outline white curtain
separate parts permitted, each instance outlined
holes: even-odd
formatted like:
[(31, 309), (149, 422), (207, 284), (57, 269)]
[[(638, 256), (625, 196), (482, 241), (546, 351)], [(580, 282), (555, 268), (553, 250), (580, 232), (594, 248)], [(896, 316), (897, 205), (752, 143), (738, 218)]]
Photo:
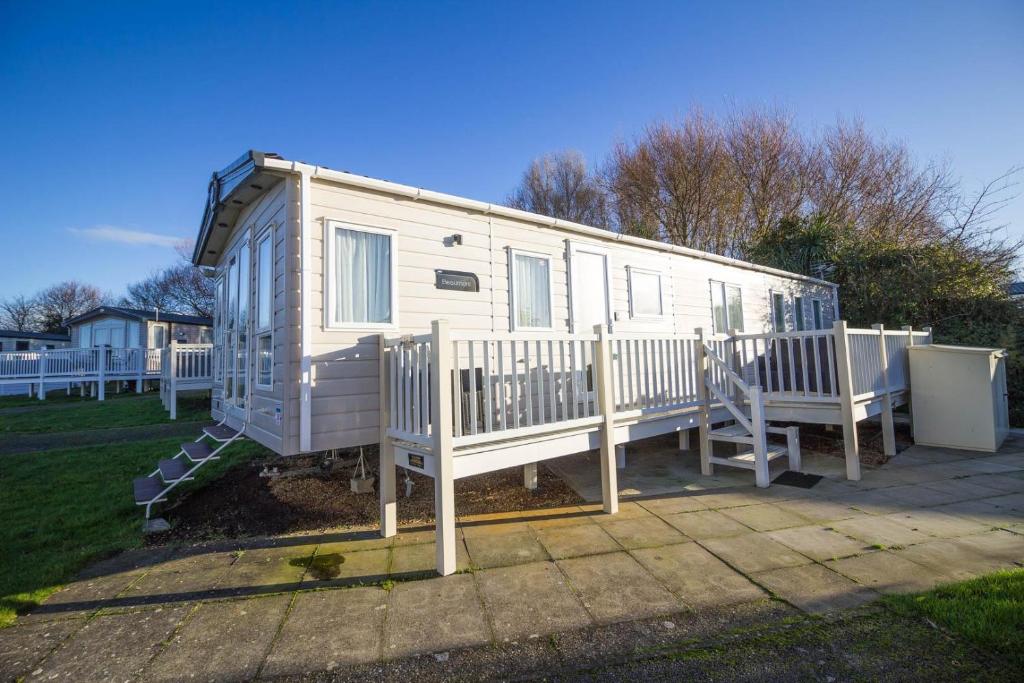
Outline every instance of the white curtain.
[(661, 316), (663, 312), (662, 304), (661, 275), (630, 269), (630, 282), (633, 307), (633, 315), (638, 316)]
[(386, 323), (391, 321), (391, 239), (387, 235), (337, 228), (335, 246), (336, 289), (334, 319), (341, 323)]
[(551, 327), (549, 262), (545, 259), (516, 254), (514, 259), (516, 322), (518, 327)]

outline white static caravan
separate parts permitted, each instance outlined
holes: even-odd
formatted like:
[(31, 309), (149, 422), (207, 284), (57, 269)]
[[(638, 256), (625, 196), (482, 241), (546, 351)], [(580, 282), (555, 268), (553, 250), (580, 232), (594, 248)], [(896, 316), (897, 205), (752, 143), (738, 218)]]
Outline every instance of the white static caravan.
[[(759, 485), (767, 485), (767, 459), (786, 452), (766, 448), (767, 419), (844, 424), (850, 477), (860, 477), (854, 422), (890, 410), (909, 387), (881, 378), (886, 346), (905, 351), (915, 332), (846, 331), (838, 316), (835, 286), (825, 281), (502, 207), (283, 159), (274, 154), (250, 152), (213, 177), (193, 261), (216, 269), (214, 416), (283, 455), (381, 442), (382, 531), (394, 534), (394, 457), (400, 465), (435, 477), (441, 534), (439, 572), (453, 569), (452, 479), (512, 465), (535, 466), (536, 461), (600, 446), (604, 454), (633, 439), (700, 426), (703, 470), (717, 463), (754, 468)], [(717, 439), (753, 445), (753, 453), (729, 462), (713, 457), (708, 443)], [(615, 510), (614, 469), (602, 457), (607, 511)], [(872, 356), (870, 369), (850, 362), (851, 347)], [(711, 425), (729, 421), (733, 433), (716, 432)], [(865, 335), (859, 346), (852, 342), (854, 332)]]

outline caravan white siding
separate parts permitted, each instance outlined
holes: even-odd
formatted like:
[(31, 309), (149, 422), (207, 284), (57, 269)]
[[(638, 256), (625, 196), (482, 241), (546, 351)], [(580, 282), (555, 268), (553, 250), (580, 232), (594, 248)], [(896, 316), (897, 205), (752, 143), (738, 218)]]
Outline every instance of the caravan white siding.
[[(616, 331), (689, 333), (699, 326), (712, 332), (711, 280), (720, 281), (741, 288), (744, 330), (754, 333), (771, 329), (770, 291), (784, 292), (791, 329), (793, 295), (803, 295), (809, 319), (811, 299), (818, 298), (827, 321), (833, 319), (833, 288), (822, 284), (617, 241), (613, 232), (604, 239), (530, 222), (486, 215), (469, 210), (313, 179), (311, 183), (312, 257), (311, 265), (312, 359), (312, 450), (376, 443), (379, 435), (377, 335), (427, 333), (433, 319), (446, 318), (454, 331), (508, 331), (510, 326), (508, 249), (518, 249), (550, 256), (552, 272), (552, 327), (557, 331), (571, 331), (572, 300), (569, 274), (572, 243), (607, 247), (610, 261), (612, 326)], [(387, 329), (330, 329), (325, 323), (325, 226), (328, 221), (395, 231), (394, 253), (398, 292), (395, 324)], [(296, 180), (287, 180), (293, 195), (287, 240), (278, 253), (289, 253), (282, 267), (280, 289), (287, 310), (277, 310), (288, 326), (288, 348), (275, 341), (275, 373), (287, 371), (284, 453), (296, 453), (299, 427), (299, 236)], [(631, 318), (627, 268), (661, 273), (663, 316)], [(479, 293), (435, 289), (435, 269), (472, 272), (479, 278)], [(276, 381), (274, 396), (260, 397), (260, 401), (279, 400), (282, 395)], [(461, 234), (462, 244), (455, 244), (451, 238)], [(269, 215), (280, 216), (279, 207)]]

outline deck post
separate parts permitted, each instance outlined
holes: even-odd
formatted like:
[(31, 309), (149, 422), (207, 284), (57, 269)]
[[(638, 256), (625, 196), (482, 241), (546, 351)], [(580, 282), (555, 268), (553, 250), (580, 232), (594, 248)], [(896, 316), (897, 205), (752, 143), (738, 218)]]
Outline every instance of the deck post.
[(537, 463), (534, 462), (523, 465), (524, 487), (527, 489), (532, 491), (538, 489), (538, 472)]
[(144, 389), (144, 376), (147, 364), (147, 350), (143, 348), (137, 349), (138, 361), (138, 371), (136, 383), (136, 393), (143, 393)]
[(691, 430), (688, 428), (679, 430), (678, 435), (678, 449), (681, 451), (689, 451), (691, 448)]
[(894, 456), (896, 452), (893, 414), (888, 369), (889, 362), (888, 360), (884, 324), (875, 324), (871, 327), (879, 332), (879, 355), (884, 392), (882, 398), (882, 410), (881, 417), (883, 437), (883, 451), (886, 456)]
[(760, 488), (767, 488), (770, 484), (770, 475), (767, 446), (767, 436), (765, 428), (764, 407), (760, 387), (755, 386), (750, 389), (749, 393), (753, 448), (756, 486)]
[(178, 373), (178, 364), (177, 341), (170, 341), (169, 364), (169, 383), (167, 397), (171, 420), (176, 420), (176, 411), (177, 395), (176, 380)]
[(713, 466), (710, 460), (711, 454), (711, 445), (709, 437), (710, 425), (710, 402), (706, 385), (707, 363), (704, 345), (704, 328), (696, 328), (695, 333), (698, 338), (696, 342), (696, 381), (698, 401), (700, 406), (698, 428), (701, 471), (704, 476), (713, 476)]
[(618, 512), (618, 494), (614, 422), (615, 416), (611, 350), (608, 330), (605, 325), (595, 325), (594, 330), (598, 336), (596, 364), (598, 399), (603, 418), (603, 425), (601, 431), (601, 446), (600, 451), (603, 509), (605, 513), (614, 514)]
[(107, 354), (107, 350), (104, 346), (97, 349), (98, 357), (98, 370), (97, 397), (99, 401), (104, 401), (105, 399), (106, 366)]
[(435, 531), (437, 572), (443, 576), (456, 572), (456, 548), (453, 443), (452, 400), (452, 344), (447, 320), (434, 320), (432, 324), (431, 365), (431, 413), (432, 451), (435, 469)]
[(391, 537), (397, 533), (397, 499), (396, 482), (397, 478), (394, 445), (388, 434), (390, 422), (390, 401), (391, 383), (394, 379), (389, 375), (389, 370), (385, 335), (381, 333), (378, 337), (379, 395), (379, 438), (380, 532), (382, 537)]
[(45, 400), (45, 379), (47, 360), (47, 352), (44, 350), (40, 352), (39, 367), (39, 381), (38, 394), (37, 398), (40, 400)]
[(857, 481), (861, 479), (861, 470), (859, 456), (859, 448), (854, 411), (854, 391), (846, 320), (836, 320), (833, 327), (837, 368), (840, 404), (843, 423), (843, 432), (847, 479)]

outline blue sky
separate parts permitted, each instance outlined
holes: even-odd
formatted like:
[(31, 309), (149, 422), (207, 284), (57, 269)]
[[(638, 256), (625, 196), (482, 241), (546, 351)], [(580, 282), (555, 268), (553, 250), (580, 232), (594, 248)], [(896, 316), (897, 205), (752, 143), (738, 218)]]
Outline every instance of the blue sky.
[[(733, 105), (768, 104), (789, 108), (809, 132), (843, 116), (860, 116), (871, 129), (907, 142), (921, 159), (948, 160), (969, 187), (1024, 161), (1024, 2), (703, 3), (658, 2), (370, 3), (17, 2), (0, 0), (0, 206), (0, 297), (32, 292), (59, 279), (78, 278), (119, 295), (126, 284), (174, 261), (173, 241), (195, 236), (210, 174), (252, 147), (336, 168), (491, 201), (503, 200), (531, 158), (553, 149), (576, 148), (597, 162), (617, 139), (627, 138), (653, 120), (678, 116), (694, 105), (721, 112)], [(1016, 236), (1024, 236), (1024, 199), (1018, 199), (1002, 214)]]

